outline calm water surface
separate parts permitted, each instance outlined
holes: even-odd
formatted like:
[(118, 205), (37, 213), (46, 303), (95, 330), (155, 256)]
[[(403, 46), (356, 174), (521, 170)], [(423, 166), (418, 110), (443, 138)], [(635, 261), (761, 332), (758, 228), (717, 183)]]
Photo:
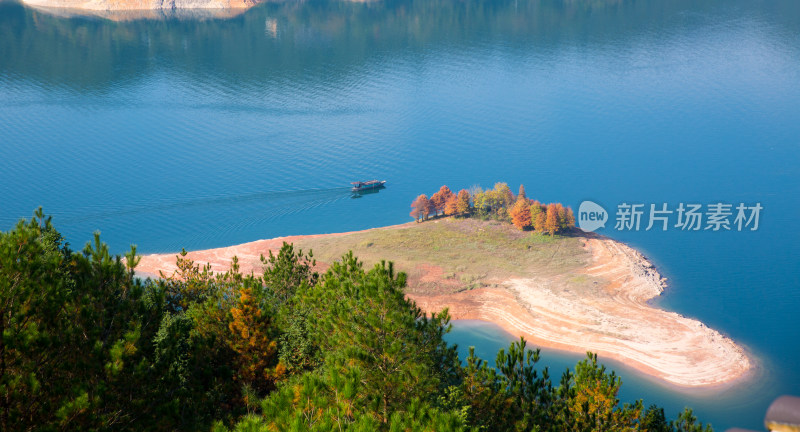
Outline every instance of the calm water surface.
[[(574, 206), (587, 198), (613, 208), (620, 202), (761, 202), (765, 209), (758, 232), (608, 232), (645, 252), (671, 281), (659, 304), (715, 327), (747, 347), (763, 367), (747, 385), (696, 393), (667, 388), (612, 362), (625, 381), (622, 399), (664, 404), (671, 416), (688, 404), (720, 430), (733, 425), (760, 429), (766, 406), (780, 393), (800, 394), (799, 253), (800, 163), (800, 4), (793, 0), (507, 1), (389, 1), (362, 4), (339, 2), (269, 3), (230, 19), (180, 19), (115, 21), (85, 17), (57, 17), (8, 2), (0, 2), (0, 230), (42, 205), (73, 244), (80, 247), (96, 229), (119, 254), (134, 243), (145, 253), (216, 247), (282, 235), (344, 231), (406, 222), (411, 198), (445, 183), (455, 189), (500, 181), (525, 184), (529, 196)], [(511, 339), (493, 326), (459, 322), (450, 338), (464, 348), (475, 344), (488, 360)], [(353, 200), (345, 188), (352, 179), (387, 178), (388, 189)], [(545, 351), (544, 361), (558, 372), (581, 357)]]

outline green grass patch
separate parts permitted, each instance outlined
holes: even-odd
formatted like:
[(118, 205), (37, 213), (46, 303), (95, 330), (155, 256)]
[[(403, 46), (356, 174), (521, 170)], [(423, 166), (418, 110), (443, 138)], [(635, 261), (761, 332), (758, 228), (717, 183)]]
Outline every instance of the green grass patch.
[(588, 255), (582, 248), (579, 239), (565, 236), (552, 236), (519, 231), (509, 224), (490, 220), (445, 218), (418, 224), (414, 223), (398, 227), (390, 227), (339, 236), (303, 239), (295, 243), (305, 250), (312, 249), (316, 258), (323, 262), (331, 262), (351, 249), (368, 267), (382, 259), (394, 261), (397, 269), (408, 272), (412, 277), (421, 265), (431, 265), (441, 267), (446, 279), (456, 280), (468, 287), (478, 287), (488, 279), (504, 279), (510, 277), (546, 276), (569, 272), (578, 268), (586, 262)]

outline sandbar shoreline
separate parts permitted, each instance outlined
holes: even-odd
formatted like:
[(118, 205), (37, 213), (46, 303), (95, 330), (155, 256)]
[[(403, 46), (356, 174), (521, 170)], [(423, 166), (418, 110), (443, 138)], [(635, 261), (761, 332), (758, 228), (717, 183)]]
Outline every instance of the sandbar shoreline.
[[(651, 301), (662, 293), (667, 286), (666, 281), (642, 254), (621, 242), (600, 235), (578, 233), (577, 246), (583, 248), (584, 264), (565, 272), (542, 275), (492, 275), (481, 287), (443, 291), (416, 288), (438, 283), (451, 287), (458, 284), (437, 265), (419, 264), (409, 278), (408, 297), (427, 313), (436, 313), (447, 307), (453, 320), (477, 320), (495, 323), (515, 337), (525, 337), (530, 346), (581, 354), (590, 351), (623, 364), (670, 387), (707, 390), (730, 387), (757, 374), (758, 367), (750, 354), (730, 338), (695, 319), (653, 305)], [(233, 246), (190, 252), (187, 256), (198, 264), (210, 264), (215, 272), (228, 270), (232, 256), (237, 256), (242, 273), (261, 273), (260, 256), (277, 251), (284, 242), (313, 247), (317, 241), (343, 245), (341, 254), (355, 247), (348, 242), (352, 236), (354, 241), (390, 230), (410, 230), (406, 234), (413, 235), (420, 224), (411, 223), (342, 233), (288, 236), (255, 241)], [(144, 255), (136, 270), (138, 275), (153, 276), (162, 271), (168, 276), (175, 268), (175, 253)], [(319, 270), (325, 270), (327, 262), (318, 262)], [(385, 259), (394, 260), (389, 254)]]

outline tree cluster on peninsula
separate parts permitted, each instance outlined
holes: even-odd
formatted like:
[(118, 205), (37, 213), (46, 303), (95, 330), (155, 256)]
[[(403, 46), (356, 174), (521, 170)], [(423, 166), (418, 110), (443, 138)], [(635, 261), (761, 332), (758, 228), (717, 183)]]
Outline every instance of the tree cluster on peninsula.
[(154, 280), (138, 278), (134, 270), (139, 260), (134, 246), (126, 256), (112, 255), (98, 235), (80, 251), (73, 250), (40, 210), (35, 217), (0, 235), (0, 429), (30, 431), (76, 430), (363, 431), (708, 431), (688, 409), (669, 421), (660, 407), (645, 408), (641, 400), (625, 405), (617, 397), (622, 381), (590, 355), (555, 379), (546, 368), (537, 367), (541, 353), (521, 340), (498, 352), (494, 368), (471, 353), (462, 363), (444, 336), (451, 328), (447, 310), (429, 317), (403, 295), (407, 277), (387, 261), (366, 269), (351, 252), (319, 274), (313, 255), (285, 243), (277, 254), (262, 258), (262, 274), (241, 274), (236, 258), (224, 274), (190, 261), (184, 251), (177, 256), (177, 272)]
[(418, 222), (441, 216), (445, 216), (490, 218), (510, 222), (520, 230), (531, 230), (552, 235), (565, 232), (575, 227), (575, 219), (572, 209), (559, 203), (544, 204), (527, 197), (524, 186), (520, 184), (519, 193), (515, 196), (506, 183), (498, 182), (492, 189), (484, 190), (479, 187), (474, 187), (470, 190), (462, 189), (456, 195), (445, 185), (430, 197), (424, 194), (418, 196), (412, 202), (410, 216)]

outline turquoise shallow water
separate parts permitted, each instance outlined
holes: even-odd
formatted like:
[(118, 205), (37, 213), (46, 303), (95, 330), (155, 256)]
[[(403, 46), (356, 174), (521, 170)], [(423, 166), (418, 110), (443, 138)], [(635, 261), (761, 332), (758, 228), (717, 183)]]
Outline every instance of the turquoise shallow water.
[[(748, 425), (756, 430), (763, 429), (764, 410), (759, 411), (758, 401), (772, 401), (777, 383), (773, 374), (764, 370), (764, 365), (745, 381), (721, 388), (689, 389), (666, 385), (662, 382), (637, 372), (620, 362), (599, 356), (598, 358), (610, 371), (614, 371), (622, 379), (622, 386), (618, 397), (622, 403), (631, 403), (642, 398), (645, 407), (656, 404), (664, 408), (667, 416), (673, 418), (687, 406), (692, 408), (701, 421), (713, 423), (715, 430), (723, 431), (731, 426)], [(458, 345), (460, 355), (464, 358), (468, 355), (470, 347), (474, 347), (477, 356), (486, 360), (490, 366), (495, 366), (497, 351), (502, 348), (506, 349), (516, 338), (495, 324), (472, 320), (453, 321), (453, 329), (446, 339)], [(548, 368), (552, 382), (557, 385), (562, 375), (568, 368), (573, 370), (577, 362), (585, 359), (585, 355), (543, 348), (540, 355), (539, 369)]]
[[(344, 231), (405, 222), (414, 195), (434, 192), (443, 182), (455, 189), (496, 182), (525, 183), (529, 196), (574, 206), (588, 198), (611, 208), (622, 202), (759, 202), (765, 207), (757, 232), (605, 232), (642, 250), (671, 282), (659, 305), (699, 319), (742, 343), (761, 361), (763, 372), (748, 385), (698, 394), (666, 388), (617, 365), (626, 383), (623, 396), (663, 404), (673, 413), (687, 404), (720, 429), (735, 425), (759, 429), (767, 404), (780, 393), (800, 394), (800, 327), (797, 323), (800, 192), (800, 6), (796, 1), (679, 0), (625, 1), (398, 1), (362, 4), (317, 1), (263, 4), (233, 19), (111, 21), (84, 17), (61, 18), (0, 1), (0, 227), (6, 228), (41, 204), (73, 244), (82, 245), (96, 229), (117, 253), (134, 243), (145, 253), (207, 248), (284, 235)], [(453, 338), (461, 345), (484, 345), (490, 362), (506, 341), (499, 333), (483, 343), (480, 335), (493, 329), (458, 324)], [(388, 180), (387, 190), (353, 200), (345, 188), (350, 181), (377, 177)], [(545, 360), (560, 369), (580, 358), (545, 353)]]

